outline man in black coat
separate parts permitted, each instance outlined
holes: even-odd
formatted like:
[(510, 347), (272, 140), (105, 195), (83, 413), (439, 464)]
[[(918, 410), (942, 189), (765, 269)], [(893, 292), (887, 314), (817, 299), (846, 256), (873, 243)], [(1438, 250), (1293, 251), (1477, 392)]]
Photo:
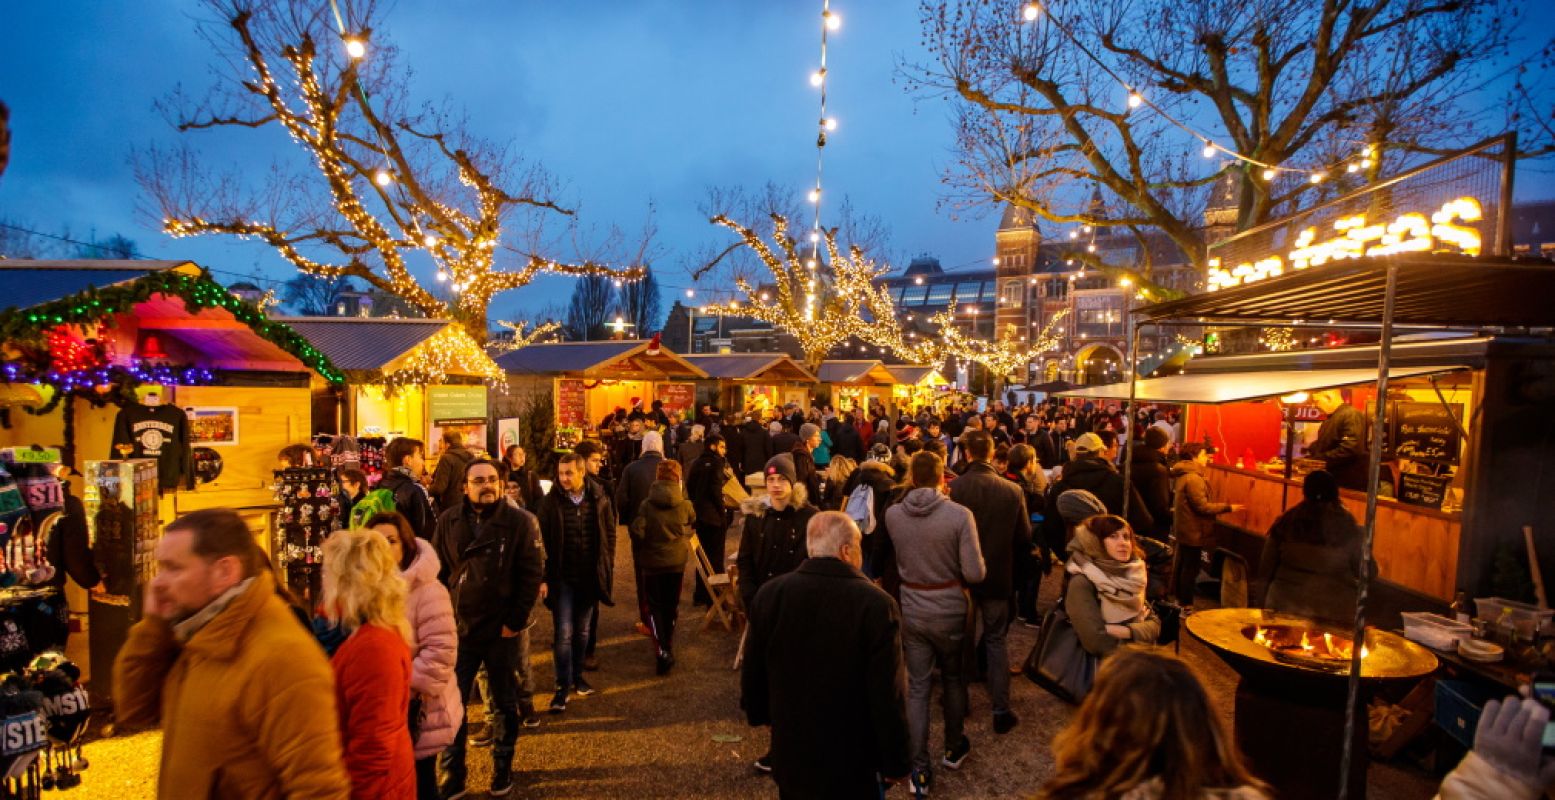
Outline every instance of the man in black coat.
[(772, 455), (791, 453), (800, 441), (797, 433), (786, 429), (781, 422), (775, 420), (769, 424), (770, 442), (770, 450)]
[[(714, 571), (720, 573), (725, 571), (725, 557), (727, 530), (731, 521), (730, 510), (724, 503), (723, 487), (727, 479), (728, 465), (725, 459), (726, 442), (720, 434), (711, 434), (706, 439), (702, 453), (687, 472), (687, 499), (692, 503), (695, 515), (694, 530), (699, 543), (706, 554)], [(711, 605), (711, 598), (702, 582), (697, 580), (692, 601), (697, 605)]]
[(902, 656), (901, 615), (895, 601), (861, 574), (860, 532), (840, 511), (817, 514), (806, 530), (809, 557), (794, 571), (772, 580), (759, 591), (749, 609), (750, 622), (741, 679), (741, 705), (751, 725), (772, 725), (771, 769), (783, 798), (851, 798), (879, 796), (883, 784), (904, 781), (909, 771), (908, 734), (905, 704), (906, 674)]
[(738, 433), (741, 445), (739, 453), (740, 459), (739, 467), (741, 471), (739, 477), (743, 484), (744, 476), (762, 471), (767, 461), (773, 454), (771, 450), (771, 441), (767, 431), (754, 417), (748, 417)]
[(553, 650), (557, 688), (550, 707), (551, 714), (562, 713), (573, 690), (583, 697), (595, 691), (583, 678), (585, 650), (596, 604), (611, 605), (617, 530), (615, 512), (610, 498), (598, 483), (587, 478), (585, 459), (572, 452), (559, 458), (556, 483), (542, 501), (537, 513), (546, 553), (545, 576), (548, 589), (546, 601), (553, 614)]
[(972, 596), (983, 622), (982, 644), (987, 654), (987, 687), (993, 712), (993, 726), (996, 733), (1008, 733), (1019, 721), (1009, 706), (1009, 666), (1005, 639), (1010, 623), (1011, 600), (1016, 576), (1025, 577), (1032, 568), (1032, 533), (1023, 490), (1004, 478), (992, 465), (993, 439), (985, 430), (970, 430), (962, 434), (961, 445), (969, 461), (965, 472), (951, 483), (950, 499), (972, 511), (986, 567), (986, 576), (983, 582), (972, 587)]
[[(463, 702), (469, 703), (476, 675), (484, 665), (488, 676), (487, 699), (492, 712), (493, 787), (511, 786), (511, 766), (520, 724), (516, 667), (527, 662), (529, 620), (537, 599), (546, 596), (542, 578), (546, 556), (536, 517), (506, 501), (497, 466), (488, 460), (471, 461), (465, 472), (466, 499), (441, 513), (432, 542), (441, 562), (439, 579), (449, 587), (458, 633), (455, 677)], [(467, 723), (461, 722), (453, 743), (438, 758), (444, 774), (442, 796), (454, 796), (465, 788)]]
[(1324, 460), (1328, 471), (1335, 477), (1341, 487), (1359, 491), (1367, 491), (1369, 461), (1367, 448), (1366, 421), (1363, 412), (1346, 402), (1338, 389), (1317, 392), (1312, 399), (1328, 417), (1320, 426), (1316, 439), (1306, 449), (1307, 456)]
[[(1076, 489), (1088, 491), (1104, 504), (1110, 514), (1123, 516), (1123, 501), (1125, 490), (1131, 493), (1126, 518), (1133, 531), (1154, 531), (1154, 519), (1137, 488), (1124, 485), (1123, 478), (1114, 465), (1103, 458), (1107, 448), (1101, 437), (1094, 433), (1085, 433), (1076, 439), (1073, 460), (1064, 465), (1060, 479), (1050, 486), (1047, 495), (1048, 508), (1055, 508), (1056, 498), (1065, 491)], [(1044, 515), (1043, 534), (1055, 552), (1064, 552), (1068, 532), (1058, 515)]]
[(428, 494), (418, 481), (425, 472), (424, 445), (421, 441), (401, 436), (389, 442), (384, 451), (385, 471), (376, 488), (390, 491), (393, 495), (396, 510), (407, 518), (416, 536), (431, 541), (437, 517), (433, 510)]
[(797, 481), (792, 455), (785, 454), (772, 457), (763, 469), (767, 491), (766, 496), (749, 498), (741, 505), (744, 517), (740, 547), (738, 552), (739, 588), (742, 604), (748, 609), (760, 587), (767, 581), (793, 570), (807, 557), (805, 538), (806, 525), (818, 511), (809, 501), (804, 486)]
[(462, 433), (456, 430), (448, 430), (441, 435), (444, 447), (436, 463), (428, 492), (435, 501), (438, 512), (458, 506), (465, 497), (464, 470), (475, 458), (475, 454), (464, 446)]
[(1171, 476), (1166, 461), (1166, 450), (1170, 443), (1170, 435), (1161, 428), (1150, 426), (1145, 428), (1143, 445), (1137, 442), (1131, 457), (1130, 479), (1155, 523), (1152, 529), (1136, 533), (1165, 541), (1171, 533), (1172, 512)]
[(831, 433), (833, 439), (832, 450), (833, 455), (842, 455), (857, 461), (862, 461), (864, 457), (864, 446), (856, 424), (856, 417), (854, 412), (848, 412)]

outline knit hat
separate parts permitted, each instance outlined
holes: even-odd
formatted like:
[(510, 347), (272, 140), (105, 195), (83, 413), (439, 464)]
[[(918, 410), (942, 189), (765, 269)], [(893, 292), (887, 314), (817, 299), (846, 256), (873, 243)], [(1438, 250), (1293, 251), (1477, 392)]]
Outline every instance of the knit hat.
[(876, 443), (869, 449), (868, 459), (883, 462), (889, 462), (891, 458), (892, 454), (890, 447), (883, 443)]
[(790, 484), (797, 483), (796, 471), (793, 459), (790, 454), (778, 454), (767, 461), (763, 471), (764, 476), (771, 476), (776, 475), (786, 479)]
[(1099, 453), (1105, 450), (1106, 446), (1101, 437), (1093, 433), (1085, 433), (1076, 439), (1075, 444), (1075, 449), (1077, 453)]
[(820, 433), (820, 428), (816, 424), (807, 422), (800, 426), (799, 433), (800, 440), (806, 441)]
[(1061, 492), (1056, 500), (1056, 507), (1059, 515), (1066, 525), (1072, 527), (1085, 519), (1095, 515), (1108, 513), (1106, 507), (1095, 495), (1088, 491), (1076, 489)]
[(1146, 428), (1144, 436), (1144, 443), (1146, 448), (1154, 450), (1163, 449), (1170, 443), (1171, 439), (1170, 435), (1163, 429), (1155, 426), (1151, 426)]
[(662, 436), (658, 431), (648, 431), (642, 435), (641, 451), (645, 453), (648, 452), (657, 452), (662, 455), (664, 450)]

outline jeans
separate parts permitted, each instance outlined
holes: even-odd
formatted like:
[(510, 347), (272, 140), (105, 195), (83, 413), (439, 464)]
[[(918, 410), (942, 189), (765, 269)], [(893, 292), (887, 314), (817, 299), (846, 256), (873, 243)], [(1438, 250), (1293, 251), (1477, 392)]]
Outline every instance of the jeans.
[(556, 681), (558, 691), (571, 689), (582, 677), (585, 648), (590, 636), (592, 616), (598, 606), (594, 590), (576, 587), (564, 581), (558, 581), (550, 586), (549, 592), (553, 602), (552, 611), (554, 628), (553, 647)]
[(909, 618), (904, 620), (903, 647), (908, 676), (907, 710), (910, 758), (914, 769), (928, 769), (931, 763), (928, 754), (929, 707), (932, 690), (932, 673), (937, 664), (940, 671), (946, 749), (960, 742), (963, 735), (963, 725), (968, 704), (967, 687), (962, 675), (963, 653), (966, 620), (964, 614), (922, 620)]
[(993, 713), (1000, 714), (1009, 712), (1010, 677), (1006, 638), (1010, 623), (1010, 598), (984, 598), (975, 600), (982, 623), (980, 645), (986, 652), (986, 685)]
[(683, 575), (683, 567), (681, 571), (645, 573), (643, 577), (645, 595), (649, 611), (649, 626), (661, 654), (667, 655), (673, 652), (673, 638), (678, 612), (678, 605)]
[[(694, 525), (694, 531), (699, 543), (706, 554), (715, 573), (725, 572), (726, 527), (697, 522)], [(694, 584), (693, 603), (700, 605), (711, 605), (711, 598), (699, 578)]]
[[(530, 629), (526, 627), (514, 640), (517, 644), (516, 667), (516, 702), (521, 714), (526, 717), (534, 713), (533, 695), (533, 678), (530, 660)], [(489, 703), (490, 693), (485, 670), (483, 669), (478, 673), (476, 682), (483, 700)]]
[[(491, 720), (493, 744), (493, 764), (511, 763), (519, 731), (515, 669), (518, 656), (518, 637), (478, 641), (461, 641), (457, 651), (455, 676), (462, 701), (468, 705), (477, 674), (484, 665), (487, 674), (489, 693), (486, 699)], [(438, 756), (440, 765), (452, 784), (462, 786), (466, 776), (466, 751), (468, 718), (459, 725), (453, 743)]]

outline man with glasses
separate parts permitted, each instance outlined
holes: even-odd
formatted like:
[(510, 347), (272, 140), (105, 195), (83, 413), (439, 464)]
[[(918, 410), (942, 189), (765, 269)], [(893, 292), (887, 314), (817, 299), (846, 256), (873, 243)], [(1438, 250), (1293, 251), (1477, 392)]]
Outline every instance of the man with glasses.
[[(464, 703), (468, 706), (477, 672), (484, 666), (488, 677), (488, 709), (492, 710), (493, 776), (489, 795), (504, 796), (512, 789), (512, 762), (520, 723), (516, 671), (521, 659), (527, 661), (527, 637), (533, 606), (547, 592), (542, 580), (546, 555), (536, 517), (506, 501), (497, 464), (485, 459), (473, 461), (464, 469), (465, 497), (461, 503), (438, 516), (433, 542), (442, 565), (439, 577), (449, 587), (459, 638), (455, 676)], [(439, 757), (444, 779), (440, 793), (446, 799), (465, 794), (467, 722), (462, 722), (453, 742)]]

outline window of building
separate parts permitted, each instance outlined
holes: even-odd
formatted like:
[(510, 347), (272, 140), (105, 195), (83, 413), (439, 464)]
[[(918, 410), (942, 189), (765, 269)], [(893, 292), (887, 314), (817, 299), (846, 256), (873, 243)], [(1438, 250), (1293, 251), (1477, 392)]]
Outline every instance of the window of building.
[(901, 304), (903, 297), (904, 291), (906, 287), (902, 286), (896, 286), (890, 290), (890, 296), (894, 303)]
[(973, 281), (971, 282), (962, 282), (956, 288), (956, 295), (955, 302), (959, 304), (971, 303), (975, 303), (979, 302), (983, 284), (979, 281)]
[(1120, 309), (1114, 308), (1097, 308), (1093, 309), (1079, 309), (1077, 316), (1076, 333), (1089, 337), (1105, 337), (1122, 335), (1124, 327), (1123, 319), (1124, 315)]
[(1019, 279), (1006, 281), (1003, 286), (1000, 295), (1000, 301), (1005, 307), (1016, 308), (1022, 307), (1024, 303), (1024, 292), (1025, 282)]
[(927, 302), (930, 305), (946, 305), (950, 304), (951, 300), (953, 285), (948, 283), (940, 283), (929, 287)]
[(917, 306), (922, 304), (924, 300), (927, 287), (920, 285), (907, 286), (902, 294), (900, 304), (906, 306)]

